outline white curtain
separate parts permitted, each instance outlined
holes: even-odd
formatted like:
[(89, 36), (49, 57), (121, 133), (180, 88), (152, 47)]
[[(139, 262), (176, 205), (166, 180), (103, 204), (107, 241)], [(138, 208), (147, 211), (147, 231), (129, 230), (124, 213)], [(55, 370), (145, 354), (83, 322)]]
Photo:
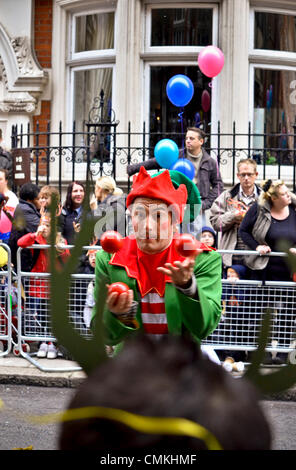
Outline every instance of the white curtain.
[[(80, 71), (75, 72), (75, 119), (79, 127), (84, 120), (88, 120), (88, 114), (93, 105), (93, 101), (95, 97), (99, 97), (102, 89), (104, 90), (105, 104), (112, 98), (112, 67), (106, 67), (102, 68), (97, 68)], [(107, 13), (88, 15), (77, 17), (76, 30), (75, 51), (77, 52), (110, 49), (114, 47), (114, 12)]]

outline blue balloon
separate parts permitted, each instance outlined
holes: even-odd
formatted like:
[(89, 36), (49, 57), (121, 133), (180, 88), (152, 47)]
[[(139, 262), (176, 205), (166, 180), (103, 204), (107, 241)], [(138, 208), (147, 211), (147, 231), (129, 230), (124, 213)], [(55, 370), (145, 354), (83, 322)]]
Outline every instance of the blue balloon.
[(178, 171), (182, 173), (186, 176), (191, 180), (194, 178), (195, 174), (195, 168), (193, 163), (189, 160), (185, 158), (179, 158), (178, 161), (169, 169)]
[(156, 145), (154, 149), (154, 154), (157, 162), (161, 167), (169, 169), (173, 165), (175, 164), (178, 159), (179, 154), (179, 150), (177, 144), (173, 140), (169, 139), (161, 139)]
[(193, 96), (194, 92), (194, 87), (192, 82), (186, 75), (179, 74), (170, 78), (167, 84), (166, 88), (166, 92), (168, 97), (172, 104), (176, 106), (182, 107), (187, 105), (191, 100)]

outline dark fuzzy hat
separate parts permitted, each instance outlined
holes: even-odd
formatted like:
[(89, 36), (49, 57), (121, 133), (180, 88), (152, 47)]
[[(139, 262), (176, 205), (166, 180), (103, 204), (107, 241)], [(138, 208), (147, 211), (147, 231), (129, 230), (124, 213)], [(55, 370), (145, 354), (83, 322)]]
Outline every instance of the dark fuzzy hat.
[(246, 277), (247, 272), (247, 268), (243, 265), (232, 265), (228, 268), (235, 270), (238, 275), (240, 279), (245, 279)]
[(201, 235), (204, 232), (209, 232), (213, 235), (214, 239), (214, 243), (213, 247), (216, 248), (217, 248), (217, 234), (213, 228), (209, 226), (203, 226), (201, 231)]

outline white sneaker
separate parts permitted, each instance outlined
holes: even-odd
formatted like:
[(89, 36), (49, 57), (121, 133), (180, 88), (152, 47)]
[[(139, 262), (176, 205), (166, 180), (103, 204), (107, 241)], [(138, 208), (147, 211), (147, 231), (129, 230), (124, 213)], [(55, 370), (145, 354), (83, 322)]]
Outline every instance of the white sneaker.
[(44, 342), (42, 343), (41, 344), (37, 353), (37, 357), (40, 358), (45, 358), (47, 355), (48, 349), (48, 345)]
[(57, 349), (54, 344), (49, 344), (48, 347), (47, 358), (49, 359), (53, 359), (57, 358), (58, 353)]

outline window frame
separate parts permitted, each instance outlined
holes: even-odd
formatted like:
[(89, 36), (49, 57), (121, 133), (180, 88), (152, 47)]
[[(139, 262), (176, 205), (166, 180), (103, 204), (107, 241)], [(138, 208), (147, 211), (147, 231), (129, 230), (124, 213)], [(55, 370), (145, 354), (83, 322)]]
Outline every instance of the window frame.
[[(69, 117), (69, 123), (73, 122), (75, 117), (74, 110), (74, 74), (78, 71), (90, 70), (98, 68), (112, 68), (112, 106), (114, 108), (113, 101), (115, 82), (116, 47), (117, 27), (117, 14), (116, 7), (107, 7), (104, 6), (93, 9), (88, 9), (86, 8), (77, 12), (71, 12), (68, 18), (68, 45), (69, 43), (68, 57), (66, 61), (68, 90), (67, 97), (67, 114)], [(108, 12), (114, 12), (114, 48), (110, 49), (90, 50), (92, 51), (75, 52), (76, 17), (81, 16), (85, 16), (93, 14), (105, 13)]]
[[(144, 51), (141, 57), (143, 64), (143, 77), (144, 89), (149, 91), (143, 94), (143, 116), (148, 132), (150, 132), (150, 101), (151, 97), (150, 80), (150, 68), (154, 66), (172, 67), (175, 66), (194, 66), (198, 67), (197, 60), (199, 52), (206, 46), (149, 46), (147, 41), (150, 41), (151, 34), (152, 18), (151, 11), (154, 9), (171, 8), (169, 9), (184, 8), (192, 8), (207, 9), (211, 8), (213, 10), (212, 23), (212, 44), (218, 47), (219, 21), (219, 5), (212, 3), (195, 4), (187, 2), (185, 3), (174, 3), (169, 5), (165, 3), (147, 3), (144, 18), (144, 25), (145, 30), (144, 39)], [(216, 128), (218, 116), (217, 104), (218, 96), (218, 90), (217, 79), (212, 80), (212, 103), (211, 112), (212, 132)], [(176, 113), (178, 112), (176, 107)]]
[(213, 3), (208, 3), (198, 4), (190, 2), (183, 3), (179, 3), (171, 4), (164, 3), (154, 4), (150, 3), (145, 5), (145, 23), (144, 46), (144, 54), (168, 54), (168, 55), (182, 52), (182, 54), (188, 53), (197, 54), (206, 46), (151, 46), (150, 43), (152, 27), (152, 9), (183, 9), (187, 8), (194, 9), (213, 9), (212, 22), (212, 45), (217, 46), (218, 40), (218, 5)]
[(296, 52), (279, 51), (275, 50), (261, 49), (254, 49), (255, 33), (254, 29), (255, 23), (255, 12), (263, 12), (284, 15), (296, 16), (296, 8), (295, 10), (267, 7), (259, 7), (255, 6), (250, 9), (250, 21), (249, 64), (249, 120), (254, 126), (254, 84), (255, 68), (259, 68), (269, 70), (285, 70), (296, 71)]
[[(113, 8), (100, 8), (93, 10), (80, 12), (76, 13), (72, 13), (70, 21), (71, 25), (71, 33), (69, 53), (69, 61), (77, 61), (90, 58), (97, 57), (98, 55), (103, 56), (115, 56), (116, 46), (116, 36), (115, 32), (116, 18), (116, 10)], [(88, 16), (102, 13), (114, 13), (114, 47), (111, 49), (101, 49), (86, 51), (79, 52), (75, 52), (76, 23), (77, 17)]]
[(76, 72), (83, 71), (99, 69), (106, 68), (111, 68), (112, 70), (112, 93), (113, 95), (114, 85), (114, 76), (115, 64), (90, 64), (88, 65), (84, 65), (74, 66), (69, 69), (69, 93), (72, 98), (73, 96), (73, 99), (69, 101), (69, 106), (68, 111), (70, 116), (72, 116), (72, 123), (74, 120), (74, 85), (75, 81), (74, 77)]
[[(278, 71), (292, 71), (296, 73), (296, 64), (294, 67), (291, 65), (286, 65), (280, 66), (272, 64), (258, 63), (254, 63), (250, 64), (250, 72), (249, 79), (250, 77), (249, 98), (249, 121), (253, 123), (254, 121), (254, 85), (255, 69), (273, 70)], [(291, 88), (291, 93), (296, 90), (294, 89), (296, 88)]]
[[(177, 2), (169, 5), (164, 3), (148, 3), (145, 5), (144, 24), (145, 31), (144, 38), (144, 50), (141, 56), (143, 63), (143, 78), (144, 88), (147, 92), (143, 94), (143, 116), (148, 132), (150, 132), (150, 103), (151, 97), (150, 68), (154, 66), (162, 66), (166, 67), (173, 66), (194, 66), (198, 67), (197, 60), (199, 52), (206, 46), (149, 46), (148, 42), (151, 36), (152, 17), (151, 13), (152, 9), (171, 8), (169, 9), (186, 8), (192, 8), (207, 9), (211, 8), (213, 10), (212, 23), (212, 45), (218, 46), (219, 20), (219, 5), (211, 3), (195, 4), (189, 2), (183, 3)], [(212, 101), (211, 112), (212, 132), (216, 128), (218, 113), (217, 107), (218, 93), (217, 79), (212, 80)]]
[(277, 8), (259, 7), (254, 7), (250, 9), (250, 41), (249, 45), (250, 55), (255, 58), (267, 60), (268, 58), (272, 63), (275, 59), (275, 54), (277, 60), (295, 60), (296, 52), (283, 51), (268, 49), (259, 49), (255, 48), (255, 30), (254, 32), (255, 24), (255, 13), (258, 12), (269, 13), (281, 15), (294, 16), (296, 17), (296, 10), (281, 9)]

